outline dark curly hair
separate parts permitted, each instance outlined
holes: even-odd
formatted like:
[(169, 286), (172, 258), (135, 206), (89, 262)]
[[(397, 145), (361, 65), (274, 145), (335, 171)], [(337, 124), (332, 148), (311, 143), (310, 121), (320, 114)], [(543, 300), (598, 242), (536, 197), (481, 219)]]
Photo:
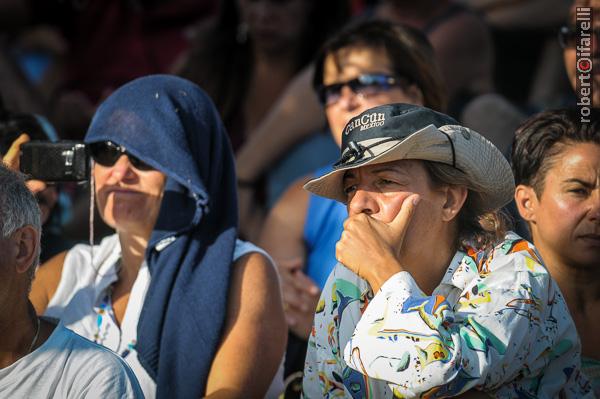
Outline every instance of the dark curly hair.
[(445, 111), (447, 104), (447, 95), (445, 86), (435, 59), (434, 51), (426, 36), (415, 28), (387, 21), (375, 20), (368, 20), (350, 24), (324, 44), (316, 58), (313, 85), (316, 90), (323, 84), (324, 64), (327, 56), (334, 55), (344, 48), (356, 48), (379, 49), (384, 50), (390, 62), (394, 74), (404, 78), (411, 84), (415, 84), (423, 94), (424, 106), (441, 112)]
[(600, 145), (600, 109), (592, 109), (591, 113), (588, 118), (591, 122), (582, 124), (580, 112), (576, 109), (560, 109), (542, 112), (528, 119), (517, 129), (512, 148), (512, 167), (515, 178), (515, 183), (531, 186), (538, 197), (543, 193), (545, 177), (548, 171), (554, 164), (558, 155), (562, 153), (567, 146), (574, 144), (591, 142)]

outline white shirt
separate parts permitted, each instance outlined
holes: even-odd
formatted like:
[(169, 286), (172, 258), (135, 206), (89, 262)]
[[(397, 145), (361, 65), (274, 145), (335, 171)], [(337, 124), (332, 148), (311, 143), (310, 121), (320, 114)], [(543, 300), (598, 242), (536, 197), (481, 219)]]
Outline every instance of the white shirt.
[[(90, 245), (78, 245), (69, 251), (65, 259), (60, 282), (54, 295), (50, 301), (45, 315), (61, 319), (66, 326), (79, 334), (112, 350), (123, 357), (135, 373), (146, 398), (156, 397), (156, 384), (139, 362), (135, 345), (137, 338), (137, 324), (151, 278), (146, 262), (142, 264), (132, 288), (126, 310), (120, 327), (116, 322), (112, 310), (112, 304), (104, 302), (111, 287), (118, 278), (118, 263), (121, 256), (121, 251), (118, 235), (114, 234), (102, 240), (100, 244), (93, 247), (94, 266), (92, 268)], [(237, 240), (234, 252), (233, 262), (249, 252), (259, 252), (269, 257), (263, 250), (248, 242)], [(283, 389), (283, 362), (269, 390), (267, 397), (276, 397)]]
[(304, 397), (315, 398), (348, 396), (374, 398), (411, 397), (446, 397), (456, 396), (474, 388), (498, 398), (593, 398), (590, 384), (580, 371), (580, 344), (576, 329), (560, 290), (547, 271), (533, 245), (510, 232), (505, 240), (488, 253), (471, 248), (465, 253), (458, 250), (440, 284), (430, 296), (423, 293), (409, 273), (399, 272), (384, 283), (375, 296), (367, 282), (340, 264), (336, 265), (323, 290), (309, 341), (303, 385)]
[(143, 398), (142, 392), (132, 371), (123, 360), (110, 351), (79, 336), (66, 328), (60, 323), (42, 346), (6, 368), (0, 369), (0, 397), (5, 398), (118, 398)]

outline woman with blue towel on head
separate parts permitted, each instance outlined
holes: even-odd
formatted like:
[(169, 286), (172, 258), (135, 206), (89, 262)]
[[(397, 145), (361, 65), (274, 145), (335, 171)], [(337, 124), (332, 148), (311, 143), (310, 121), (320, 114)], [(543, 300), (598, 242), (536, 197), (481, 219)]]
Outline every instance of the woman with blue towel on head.
[(267, 254), (252, 244), (238, 240), (238, 220), (235, 170), (229, 142), (215, 107), (203, 91), (187, 80), (171, 76), (157, 75), (137, 79), (119, 88), (97, 110), (85, 139), (94, 162), (92, 176), (93, 192), (101, 217), (117, 232), (94, 246), (79, 245), (59, 255), (40, 268), (30, 297), (39, 313), (59, 318), (74, 331), (119, 353), (133, 369), (147, 397), (195, 398), (216, 395), (220, 397), (264, 397), (279, 368), (285, 347), (286, 329), (276, 272)]

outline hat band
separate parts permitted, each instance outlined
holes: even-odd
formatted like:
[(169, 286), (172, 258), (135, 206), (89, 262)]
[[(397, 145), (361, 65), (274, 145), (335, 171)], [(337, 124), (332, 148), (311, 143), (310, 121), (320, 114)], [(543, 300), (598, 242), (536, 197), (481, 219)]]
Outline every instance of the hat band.
[(455, 150), (453, 142), (449, 134), (440, 129), (436, 129), (445, 135), (449, 141), (450, 143), (452, 154), (452, 165), (453, 167), (458, 169), (456, 166), (456, 161)]
[(348, 149), (344, 155), (332, 166), (335, 168), (341, 167), (345, 164), (353, 157), (355, 162), (360, 159), (364, 153), (372, 148), (387, 142), (398, 140), (398, 138), (391, 137), (383, 139), (368, 146), (364, 146), (352, 140), (347, 145)]

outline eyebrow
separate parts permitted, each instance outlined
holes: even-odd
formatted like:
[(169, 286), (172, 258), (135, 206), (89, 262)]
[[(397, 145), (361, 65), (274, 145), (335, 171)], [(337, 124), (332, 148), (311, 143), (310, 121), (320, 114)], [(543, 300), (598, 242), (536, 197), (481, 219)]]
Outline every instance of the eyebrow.
[(354, 178), (355, 178), (355, 176), (352, 170), (347, 170), (344, 174), (342, 180), (343, 185), (347, 180)]
[(576, 178), (572, 178), (565, 180), (564, 183), (577, 183), (587, 188), (592, 188), (596, 185), (593, 183), (592, 183)]
[[(377, 167), (372, 169), (372, 173), (378, 174), (379, 173), (391, 172), (395, 172), (403, 175), (408, 177), (409, 175), (405, 168), (391, 166), (385, 165), (381, 165), (383, 166)], [(342, 181), (344, 184), (347, 180), (356, 178), (356, 177), (352, 169), (345, 171)]]
[(406, 170), (406, 168), (384, 165), (380, 167), (373, 168), (372, 172), (374, 173), (391, 172), (396, 172), (408, 176), (409, 174)]

